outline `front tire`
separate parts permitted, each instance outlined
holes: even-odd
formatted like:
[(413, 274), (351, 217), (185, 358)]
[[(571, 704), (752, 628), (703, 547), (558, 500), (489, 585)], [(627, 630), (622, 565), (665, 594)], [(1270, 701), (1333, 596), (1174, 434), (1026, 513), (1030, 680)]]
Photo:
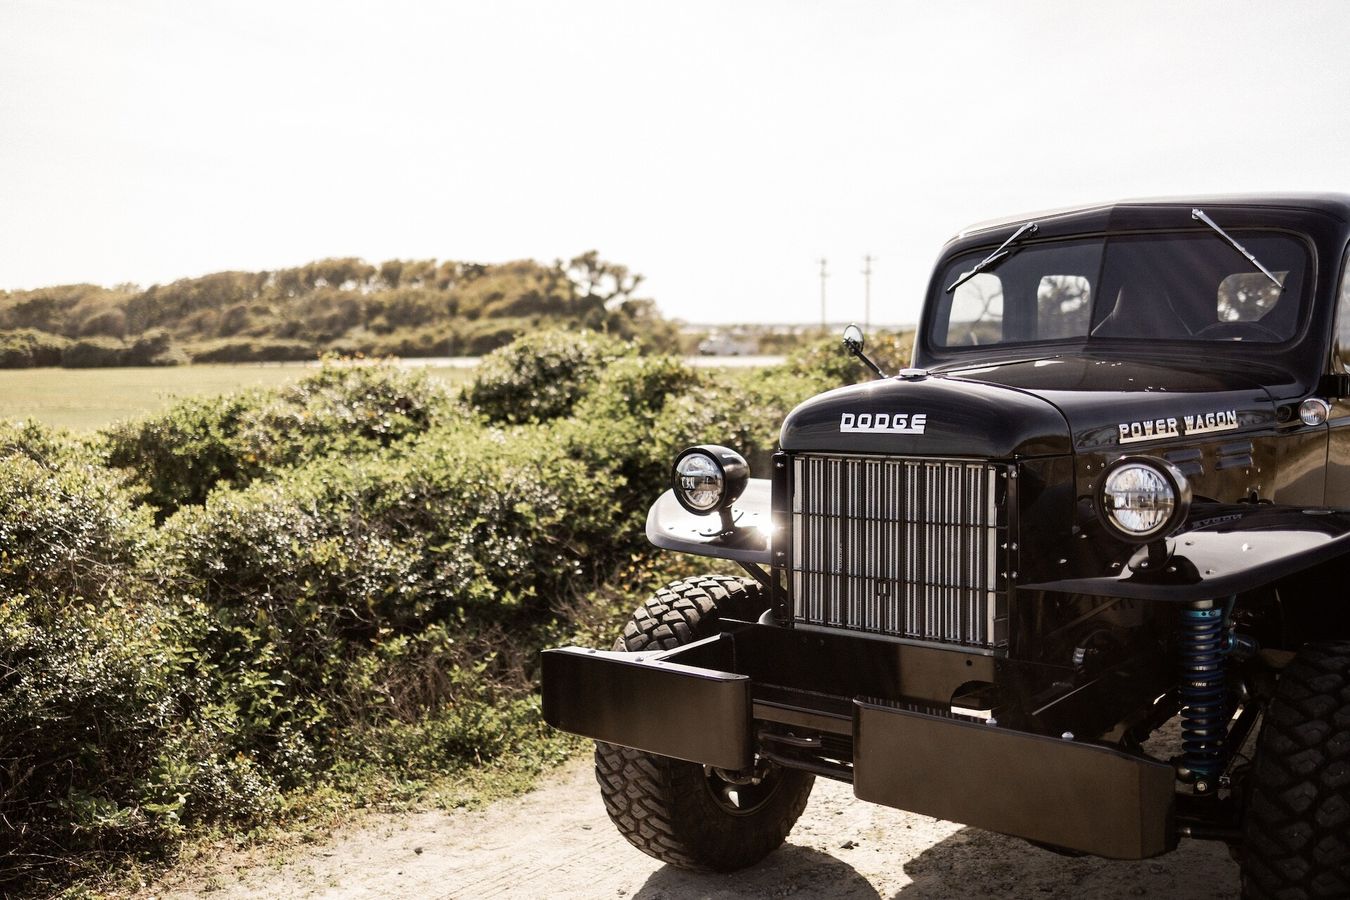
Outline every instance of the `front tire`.
[[(636, 848), (665, 863), (696, 871), (731, 871), (753, 865), (781, 845), (805, 807), (815, 776), (760, 760), (752, 773), (731, 773), (620, 746), (596, 742), (596, 775), (608, 814), (623, 836)], [(713, 634), (717, 620), (723, 616), (754, 620), (766, 606), (760, 584), (748, 579), (711, 575), (677, 581), (657, 591), (632, 617), (614, 648), (631, 652), (677, 647)]]
[(1350, 897), (1350, 641), (1307, 644), (1284, 669), (1265, 717), (1252, 774), (1252, 791), (1245, 817), (1242, 876), (1244, 897), (1248, 900)]

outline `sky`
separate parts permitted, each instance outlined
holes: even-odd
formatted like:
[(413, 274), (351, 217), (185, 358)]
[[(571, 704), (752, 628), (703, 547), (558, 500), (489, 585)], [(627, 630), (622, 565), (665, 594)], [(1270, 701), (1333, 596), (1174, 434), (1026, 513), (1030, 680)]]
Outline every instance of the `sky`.
[(863, 256), (873, 256), (871, 323), (915, 322), (932, 265), (944, 241), (971, 222), (1015, 213), (1130, 197), (1263, 190), (1350, 190), (1350, 4), (1339, 2), (832, 2), (398, 2), (0, 0), (0, 290), (76, 282), (149, 284), (226, 269), (271, 270), (325, 257), (554, 260), (592, 249), (647, 276), (643, 289), (666, 315), (694, 323), (820, 321), (820, 258), (825, 258), (828, 321), (864, 320)]

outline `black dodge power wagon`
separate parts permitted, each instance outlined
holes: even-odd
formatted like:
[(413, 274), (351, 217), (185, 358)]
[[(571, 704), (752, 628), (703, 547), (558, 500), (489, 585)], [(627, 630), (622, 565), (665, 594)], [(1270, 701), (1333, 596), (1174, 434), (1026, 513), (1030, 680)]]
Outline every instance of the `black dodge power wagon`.
[(668, 585), (637, 611), (612, 652), (572, 647), (543, 654), (543, 714), (552, 725), (597, 739), (596, 771), (611, 818), (636, 847), (675, 866), (725, 871), (754, 863), (780, 844), (802, 811), (815, 775), (851, 782), (858, 798), (1001, 832), (1060, 850), (1134, 860), (1168, 852), (1182, 838), (1228, 841), (1241, 861), (1247, 897), (1350, 897), (1350, 283), (1346, 274), (1350, 196), (1308, 195), (1142, 200), (1020, 217), (968, 229), (943, 248), (930, 283), (910, 369), (885, 374), (867, 360), (860, 331), (847, 331), (844, 344), (873, 368), (876, 379), (809, 398), (786, 418), (770, 471), (755, 479), (734, 449), (694, 446), (673, 460), (672, 487), (651, 508), (646, 533), (657, 547), (738, 561), (751, 577), (709, 576)]

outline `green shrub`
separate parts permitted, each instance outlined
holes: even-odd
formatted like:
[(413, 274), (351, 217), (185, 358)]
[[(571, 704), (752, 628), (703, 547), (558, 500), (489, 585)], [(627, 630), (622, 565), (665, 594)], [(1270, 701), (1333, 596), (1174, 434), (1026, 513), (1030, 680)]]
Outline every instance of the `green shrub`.
[(553, 425), (554, 438), (578, 458), (586, 461), (597, 483), (605, 485), (617, 498), (629, 517), (610, 539), (631, 553), (642, 548), (642, 526), (648, 506), (668, 487), (670, 465), (676, 452), (689, 444), (708, 442), (727, 443), (730, 437), (718, 438), (702, 425), (678, 429), (664, 426), (670, 418), (668, 408), (680, 404), (685, 397), (704, 397), (716, 382), (713, 376), (693, 370), (675, 357), (638, 357), (616, 360), (605, 369), (575, 407), (574, 415)]
[(113, 367), (122, 365), (126, 348), (122, 341), (108, 337), (87, 337), (72, 342), (62, 351), (61, 366), (69, 368)]
[(470, 668), (452, 670), (451, 675), (458, 683), (470, 680), (468, 685), (458, 685), (455, 702), (443, 704), (413, 719), (395, 719), (367, 732), (365, 739), (355, 748), (359, 757), (377, 765), (381, 770), (415, 778), (450, 767), (462, 767), (467, 763), (481, 765), (518, 750), (530, 742), (557, 736), (543, 721), (537, 697), (525, 692), (505, 696), (492, 678)]
[(544, 641), (540, 633), (491, 629), (467, 640), (463, 631), (436, 624), (419, 633), (390, 637), (353, 662), (343, 707), (349, 725), (345, 740), (351, 758), (376, 765), (381, 771), (413, 778), (424, 778), (428, 773), (483, 763), (507, 753), (523, 751), (547, 734), (526, 668), (533, 669), (535, 648)]
[(130, 366), (167, 366), (184, 364), (189, 361), (186, 353), (174, 344), (170, 335), (162, 330), (156, 328), (137, 337), (129, 344), (117, 338), (101, 336), (86, 337), (66, 344), (60, 352), (60, 365), (69, 368), (84, 368)]
[(171, 688), (161, 681), (164, 660), (146, 647), (137, 622), (122, 610), (69, 609), (38, 617), (28, 612), (21, 597), (0, 601), (0, 758), (11, 776), (0, 790), (0, 813), (18, 846), (7, 851), (3, 876), (12, 879), (52, 859), (71, 859), (81, 851), (121, 849), (156, 837), (158, 822), (138, 804), (138, 782), (147, 777), (156, 739), (166, 720), (175, 714)]
[(600, 371), (594, 383), (586, 386), (586, 394), (574, 410), (574, 417), (581, 419), (604, 416), (613, 418), (625, 414), (638, 417), (640, 423), (649, 425), (652, 416), (662, 410), (670, 398), (688, 393), (698, 393), (708, 381), (679, 358), (670, 356), (622, 357), (609, 363)]
[(262, 484), (246, 495), (225, 489), (214, 492), (205, 507), (186, 506), (164, 525), (163, 574), (169, 592), (203, 598), (210, 622), (197, 649), (206, 667), (219, 676), (215, 685), (221, 704), (239, 713), (232, 737), (239, 749), (288, 786), (302, 783), (318, 764), (314, 747), (328, 742), (333, 727), (322, 688), (340, 675), (348, 660), (335, 622), (346, 615), (346, 606), (334, 593), (347, 587), (344, 576), (356, 581), (371, 574), (357, 568), (375, 563), (376, 553), (357, 553), (326, 535), (317, 512), (273, 485)]
[(204, 598), (214, 622), (202, 650), (216, 670), (231, 674), (221, 686), (226, 704), (243, 712), (235, 734), (241, 748), (287, 786), (296, 784), (330, 761), (369, 707), (353, 684), (362, 654), (400, 636), (417, 634), (440, 623), (453, 627), (457, 640), (468, 641), (488, 628), (527, 627), (579, 584), (593, 584), (617, 562), (611, 535), (620, 510), (609, 496), (594, 489), (584, 465), (535, 428), (503, 433), (466, 424), (441, 428), (401, 451), (319, 461), (241, 490), (217, 489), (202, 507), (185, 506), (163, 524), (160, 557), (167, 592)]
[(125, 314), (122, 310), (115, 307), (105, 307), (101, 303), (92, 309), (83, 319), (78, 322), (78, 335), (83, 336), (91, 336), (104, 335), (121, 339), (125, 336), (127, 323)]
[(212, 341), (205, 341), (190, 345), (186, 351), (192, 362), (207, 363), (223, 363), (314, 360), (318, 355), (318, 350), (314, 344), (306, 341), (260, 337), (231, 337)]
[(229, 748), (230, 723), (204, 703), (204, 685), (189, 674), (191, 654), (173, 617), (152, 606), (69, 606), (34, 598), (9, 596), (0, 602), (0, 757), (9, 776), (0, 786), (0, 816), (7, 824), (6, 850), (0, 870), (0, 891), (10, 897), (40, 883), (61, 882), (86, 870), (96, 871), (109, 853), (162, 853), (190, 826), (201, 822), (254, 821), (275, 801), (275, 787), (267, 773)]
[(53, 471), (74, 465), (96, 466), (102, 461), (88, 441), (83, 440), (62, 429), (54, 428), (32, 420), (17, 422), (0, 419), (0, 460), (12, 454), (24, 456)]
[(170, 334), (160, 329), (154, 329), (143, 334), (135, 339), (123, 354), (122, 364), (130, 366), (169, 366), (186, 364), (189, 360), (185, 352), (174, 344)]
[(421, 372), (376, 365), (333, 364), (324, 366), (290, 387), (221, 397), (181, 400), (160, 414), (113, 426), (103, 433), (108, 464), (129, 470), (144, 499), (164, 515), (184, 504), (201, 504), (216, 485), (242, 486), (268, 472), (332, 454), (348, 455), (385, 447), (421, 433), (438, 421), (461, 417), (443, 388)]
[(520, 338), (483, 359), (465, 393), (467, 400), (492, 421), (509, 423), (540, 422), (568, 415), (577, 401), (594, 383), (603, 367), (610, 361), (634, 352), (632, 347), (607, 337), (587, 332), (539, 331)]
[(136, 592), (135, 570), (149, 536), (149, 520), (145, 510), (134, 508), (111, 471), (65, 459), (39, 461), (42, 453), (10, 451), (0, 457), (0, 595), (34, 594), (76, 602), (82, 599), (122, 596)]
[(207, 718), (209, 686), (191, 673), (194, 654), (179, 615), (153, 596), (154, 538), (147, 509), (135, 507), (113, 472), (99, 466), (91, 450), (37, 426), (0, 425), (0, 765), (8, 775), (0, 784), (0, 819), (6, 822), (0, 893), (8, 895), (35, 879), (62, 878), (104, 854), (162, 848), (186, 823), (252, 816), (268, 794), (265, 777), (228, 751), (225, 733)]
[(437, 325), (414, 329), (402, 329), (392, 334), (371, 336), (369, 343), (369, 352), (377, 357), (392, 356), (406, 358), (452, 356), (460, 352), (461, 340), (453, 327), (446, 325)]
[(216, 489), (203, 507), (184, 507), (164, 524), (165, 561), (180, 580), (177, 589), (256, 619), (256, 612), (311, 622), (310, 604), (317, 604), (327, 634), (363, 640), (384, 630), (406, 631), (445, 617), (486, 608), (489, 621), (519, 605), (565, 590), (570, 579), (606, 570), (613, 562), (606, 537), (618, 506), (609, 495), (592, 484), (586, 466), (539, 428), (496, 433), (465, 424), (440, 428), (397, 452), (334, 457), (287, 472), (239, 491)]
[(424, 371), (377, 364), (348, 365), (334, 360), (292, 385), (264, 395), (262, 403), (242, 421), (241, 435), (253, 454), (275, 468), (335, 454), (347, 454), (385, 447), (423, 432), (437, 422), (461, 416), (444, 388)]
[(527, 335), (537, 330), (540, 326), (540, 319), (505, 318), (505, 319), (474, 319), (457, 321), (457, 352), (472, 356), (484, 356), (505, 347), (523, 335)]
[(256, 453), (251, 452), (241, 434), (245, 420), (262, 402), (257, 392), (179, 400), (163, 412), (141, 419), (113, 425), (103, 433), (107, 464), (129, 470), (142, 498), (163, 514), (185, 504), (200, 504), (218, 484), (243, 485), (263, 472), (263, 463)]
[(56, 366), (60, 365), (62, 352), (71, 343), (65, 337), (31, 329), (20, 329), (10, 331), (0, 332), (0, 368), (22, 368)]

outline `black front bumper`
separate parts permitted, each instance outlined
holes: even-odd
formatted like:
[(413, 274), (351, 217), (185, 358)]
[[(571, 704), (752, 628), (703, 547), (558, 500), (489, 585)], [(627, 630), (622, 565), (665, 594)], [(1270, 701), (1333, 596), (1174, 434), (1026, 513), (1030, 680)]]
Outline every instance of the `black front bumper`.
[(543, 712), (550, 725), (595, 739), (734, 771), (752, 765), (755, 754), (852, 782), (860, 799), (1110, 858), (1143, 859), (1174, 847), (1174, 770), (1168, 765), (1097, 744), (1018, 729), (951, 714), (949, 700), (963, 683), (996, 681), (999, 661), (982, 654), (757, 625), (746, 626), (670, 651), (619, 653), (569, 647), (543, 653)]

